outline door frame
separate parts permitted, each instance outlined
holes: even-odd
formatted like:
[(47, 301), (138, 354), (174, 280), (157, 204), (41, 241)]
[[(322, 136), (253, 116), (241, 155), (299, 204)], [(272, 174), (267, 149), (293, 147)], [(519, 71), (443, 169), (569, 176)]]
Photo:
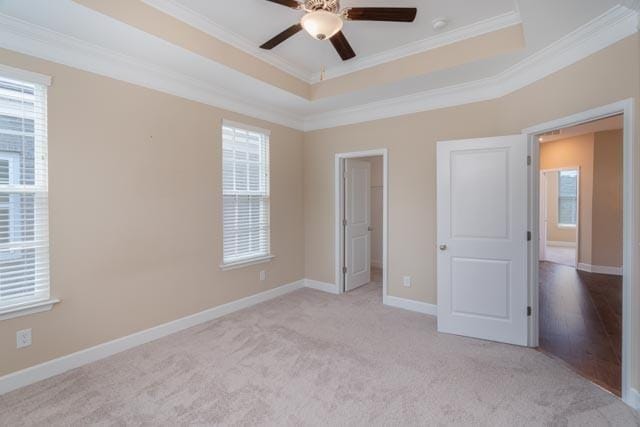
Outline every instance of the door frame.
[(350, 158), (357, 158), (381, 156), (383, 160), (383, 206), (382, 257), (383, 303), (386, 303), (387, 298), (388, 280), (388, 168), (388, 149), (383, 148), (364, 151), (339, 153), (335, 153), (334, 184), (334, 192), (335, 196), (334, 201), (335, 212), (334, 223), (334, 232), (335, 276), (335, 284), (338, 295), (344, 293), (344, 276), (342, 272), (344, 257), (344, 230), (342, 224), (344, 209), (344, 160)]
[[(540, 169), (540, 183), (544, 179), (546, 186), (547, 180), (546, 173), (551, 172), (571, 171), (576, 169), (577, 173), (576, 219), (575, 234), (575, 264), (573, 267), (577, 269), (579, 262), (580, 234), (580, 204), (581, 200), (580, 193), (580, 186), (581, 170), (580, 166), (571, 166), (573, 167), (568, 167), (544, 169)], [(547, 198), (546, 188), (541, 188), (539, 202), (540, 200), (541, 208), (543, 203), (547, 213), (548, 213)], [(544, 233), (538, 233), (545, 236), (544, 244), (540, 249), (539, 253), (546, 253), (545, 247), (548, 240), (547, 232), (545, 229)], [(542, 227), (542, 218), (539, 218), (539, 223)]]
[[(540, 134), (623, 113), (623, 278), (622, 362), (622, 400), (632, 406), (637, 403), (634, 390), (632, 389), (633, 373), (637, 371), (639, 358), (633, 345), (633, 337), (640, 333), (637, 326), (639, 321), (638, 316), (632, 309), (638, 293), (634, 263), (636, 258), (635, 211), (635, 179), (640, 178), (640, 172), (634, 168), (635, 120), (635, 101), (633, 97), (527, 128), (521, 132), (528, 136), (528, 148), (531, 159), (531, 166), (529, 172), (529, 225), (534, 236), (539, 236), (539, 206), (540, 194), (539, 165), (540, 143), (538, 139)], [(532, 239), (529, 249), (529, 296), (532, 313), (529, 323), (529, 345), (536, 348), (539, 344), (539, 288), (538, 277), (539, 239)]]

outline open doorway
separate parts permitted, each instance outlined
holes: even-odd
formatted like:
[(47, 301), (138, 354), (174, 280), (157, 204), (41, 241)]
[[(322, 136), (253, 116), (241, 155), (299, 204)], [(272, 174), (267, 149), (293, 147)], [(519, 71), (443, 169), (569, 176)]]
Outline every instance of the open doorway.
[(621, 396), (622, 360), (622, 322), (623, 300), (622, 284), (623, 236), (623, 114), (618, 114), (578, 125), (550, 131), (539, 136), (540, 199), (539, 256), (539, 344), (541, 350), (563, 360), (579, 373), (612, 392)]
[(386, 292), (386, 175), (386, 150), (375, 150), (361, 153), (344, 153), (336, 155), (336, 223), (337, 227), (336, 272), (338, 293), (348, 292), (367, 293), (382, 303)]
[(579, 196), (580, 168), (576, 166), (564, 168), (540, 170), (540, 260), (576, 267), (578, 262), (579, 210), (580, 201)]

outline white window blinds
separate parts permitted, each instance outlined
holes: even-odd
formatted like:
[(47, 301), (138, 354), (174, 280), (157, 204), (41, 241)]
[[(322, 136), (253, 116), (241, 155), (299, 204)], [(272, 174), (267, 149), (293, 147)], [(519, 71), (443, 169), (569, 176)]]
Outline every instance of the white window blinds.
[(558, 224), (566, 226), (575, 226), (577, 222), (577, 214), (578, 210), (577, 206), (578, 170), (564, 170), (559, 172), (558, 177)]
[(223, 264), (228, 265), (270, 256), (269, 183), (269, 132), (226, 121), (222, 125), (223, 156)]
[(0, 77), (0, 310), (49, 298), (48, 195), (46, 105), (46, 87)]

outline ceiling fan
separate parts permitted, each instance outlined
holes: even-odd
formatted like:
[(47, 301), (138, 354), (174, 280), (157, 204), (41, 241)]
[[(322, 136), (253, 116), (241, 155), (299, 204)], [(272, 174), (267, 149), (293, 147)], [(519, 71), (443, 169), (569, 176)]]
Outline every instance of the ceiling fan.
[(306, 0), (302, 3), (295, 0), (267, 0), (293, 9), (302, 10), (306, 12), (299, 23), (291, 26), (262, 45), (262, 49), (270, 50), (304, 29), (313, 37), (318, 40), (324, 40), (329, 39), (341, 58), (346, 61), (356, 56), (356, 54), (350, 45), (342, 31), (344, 20), (353, 21), (377, 21), (400, 22), (414, 22), (417, 12), (417, 8), (401, 7), (353, 7), (340, 10), (340, 0)]

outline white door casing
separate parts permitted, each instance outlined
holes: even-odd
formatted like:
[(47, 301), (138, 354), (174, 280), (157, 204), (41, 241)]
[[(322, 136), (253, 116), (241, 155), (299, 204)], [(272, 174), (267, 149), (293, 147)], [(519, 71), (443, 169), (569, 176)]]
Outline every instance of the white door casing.
[(438, 330), (442, 332), (520, 345), (527, 345), (527, 305), (528, 299), (527, 266), (527, 172), (527, 138), (523, 135), (440, 142), (437, 146), (437, 229), (439, 246), (437, 265), (438, 300)]
[(347, 269), (345, 277), (345, 291), (349, 291), (370, 282), (371, 258), (371, 236), (370, 232), (371, 220), (371, 167), (369, 162), (356, 159), (345, 159), (345, 166), (345, 265)]

